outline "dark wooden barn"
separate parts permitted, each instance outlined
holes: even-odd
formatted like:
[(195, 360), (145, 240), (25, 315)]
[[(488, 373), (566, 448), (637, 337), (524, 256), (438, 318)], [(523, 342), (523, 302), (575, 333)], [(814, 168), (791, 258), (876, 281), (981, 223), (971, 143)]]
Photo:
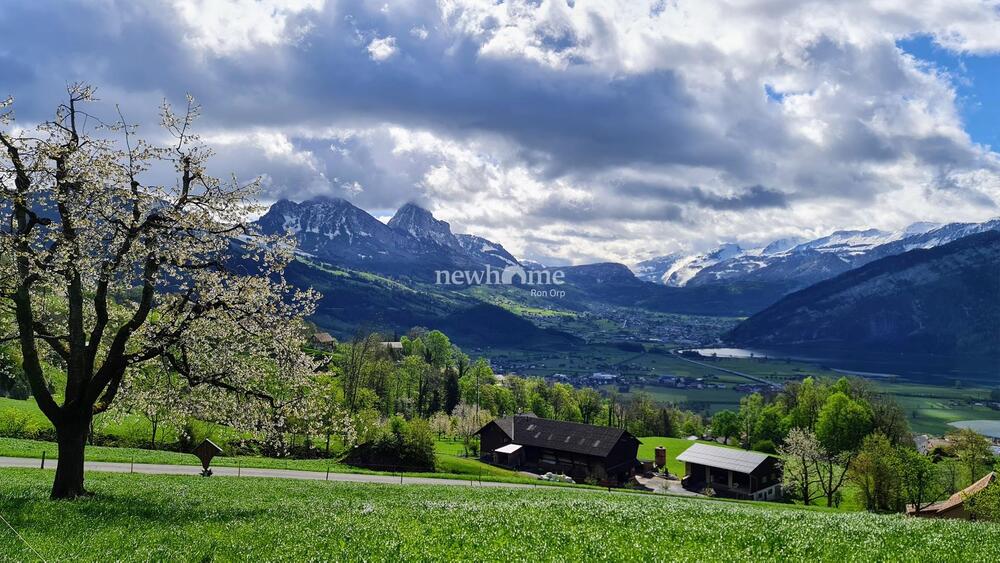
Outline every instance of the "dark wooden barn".
[(762, 453), (702, 444), (694, 444), (677, 456), (677, 460), (685, 463), (685, 476), (682, 480), (682, 485), (687, 489), (698, 492), (711, 488), (717, 496), (756, 500), (775, 500), (781, 497), (781, 481), (782, 473), (776, 457)]
[(544, 419), (527, 414), (493, 420), (478, 431), (483, 461), (513, 468), (567, 474), (579, 483), (589, 479), (604, 483), (624, 483), (635, 473), (639, 440), (626, 431), (616, 428)]

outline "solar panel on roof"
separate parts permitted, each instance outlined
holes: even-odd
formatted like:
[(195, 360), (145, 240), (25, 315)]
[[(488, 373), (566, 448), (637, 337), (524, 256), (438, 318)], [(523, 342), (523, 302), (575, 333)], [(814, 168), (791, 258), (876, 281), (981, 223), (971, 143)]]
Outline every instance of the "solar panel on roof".
[(762, 453), (725, 448), (703, 444), (694, 444), (676, 457), (680, 461), (735, 471), (742, 473), (751, 473), (770, 456)]

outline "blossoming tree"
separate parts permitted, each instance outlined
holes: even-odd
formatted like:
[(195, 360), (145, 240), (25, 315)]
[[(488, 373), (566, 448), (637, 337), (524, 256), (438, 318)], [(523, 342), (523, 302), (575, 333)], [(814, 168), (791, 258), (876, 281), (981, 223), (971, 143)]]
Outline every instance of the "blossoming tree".
[[(137, 127), (127, 124), (120, 114), (114, 122), (104, 122), (86, 112), (87, 103), (95, 100), (92, 87), (77, 84), (68, 89), (68, 101), (57, 108), (53, 119), (29, 130), (14, 127), (12, 99), (0, 103), (0, 251), (0, 304), (16, 321), (11, 333), (0, 336), (19, 344), (26, 378), (38, 405), (57, 430), (59, 461), (51, 497), (73, 498), (84, 494), (84, 450), (93, 417), (111, 407), (130, 375), (146, 362), (164, 362), (204, 399), (208, 397), (214, 416), (234, 426), (259, 431), (296, 414), (297, 405), (304, 405), (315, 364), (303, 351), (302, 318), (310, 313), (316, 297), (311, 292), (293, 290), (281, 274), (291, 257), (292, 243), (284, 238), (262, 236), (247, 218), (256, 210), (257, 182), (242, 184), (211, 177), (205, 167), (211, 152), (191, 131), (200, 108), (189, 98), (185, 112), (176, 113), (165, 103), (162, 109), (163, 146), (137, 138)], [(52, 358), (66, 373), (65, 387), (51, 392), (43, 373), (43, 358)]]

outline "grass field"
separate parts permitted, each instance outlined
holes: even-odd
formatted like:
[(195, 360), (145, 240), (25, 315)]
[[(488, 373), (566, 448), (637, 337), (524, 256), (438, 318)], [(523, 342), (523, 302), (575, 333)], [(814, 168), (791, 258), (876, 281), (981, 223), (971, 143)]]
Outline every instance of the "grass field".
[[(700, 406), (699, 413), (704, 407), (712, 414), (721, 410), (739, 410), (739, 400), (746, 394), (730, 389), (682, 389), (653, 385), (636, 386), (632, 385), (628, 395), (640, 392), (648, 394), (654, 402), (662, 404), (676, 404), (690, 407), (696, 404)], [(616, 390), (618, 386), (612, 385), (601, 387), (606, 391)]]
[[(524, 561), (625, 560), (744, 561), (769, 560), (828, 561), (881, 560), (916, 561), (1000, 561), (1000, 526), (992, 524), (829, 512), (794, 507), (591, 491), (527, 489), (509, 490), (456, 487), (344, 484), (246, 478), (242, 479), (96, 474), (88, 482), (94, 497), (72, 502), (47, 501), (51, 471), (2, 469), (0, 473), (0, 513), (45, 560), (221, 560), (452, 561), (461, 560)], [(8, 529), (0, 527), (0, 560), (32, 560), (38, 557)]]
[[(95, 426), (101, 434), (137, 444), (148, 444), (151, 438), (151, 422), (139, 416), (127, 415), (114, 420), (105, 414), (95, 418)], [(33, 431), (49, 429), (53, 428), (50, 421), (42, 413), (33, 399), (21, 400), (0, 397), (0, 435), (4, 430), (4, 425), (15, 419), (10, 414), (16, 414), (19, 421), (24, 421), (29, 429)], [(237, 433), (230, 428), (201, 421), (193, 421), (197, 436), (210, 438), (221, 445), (238, 438)], [(173, 429), (160, 427), (157, 434), (157, 444), (177, 441), (178, 436)]]
[(703, 443), (718, 446), (723, 446), (715, 442), (708, 442), (697, 440), (689, 440), (680, 438), (652, 436), (639, 438), (641, 442), (638, 452), (637, 457), (642, 460), (655, 460), (655, 448), (659, 446), (665, 447), (667, 456), (667, 465), (668, 471), (673, 475), (684, 476), (684, 463), (676, 460), (677, 456), (694, 444), (699, 443)]

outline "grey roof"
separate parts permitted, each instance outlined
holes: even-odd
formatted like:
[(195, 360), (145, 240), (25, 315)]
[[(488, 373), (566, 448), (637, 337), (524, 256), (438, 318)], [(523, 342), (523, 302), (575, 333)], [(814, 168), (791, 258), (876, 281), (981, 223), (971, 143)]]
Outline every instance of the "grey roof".
[(532, 415), (518, 415), (494, 420), (497, 425), (511, 438), (512, 442), (526, 446), (549, 448), (553, 450), (584, 454), (605, 458), (622, 438), (639, 441), (623, 429), (539, 418)]
[(329, 333), (325, 332), (318, 332), (314, 334), (314, 338), (317, 342), (324, 343), (331, 343), (336, 341)]
[(676, 460), (744, 473), (751, 473), (771, 456), (763, 453), (715, 446), (704, 444), (694, 444), (677, 456)]

